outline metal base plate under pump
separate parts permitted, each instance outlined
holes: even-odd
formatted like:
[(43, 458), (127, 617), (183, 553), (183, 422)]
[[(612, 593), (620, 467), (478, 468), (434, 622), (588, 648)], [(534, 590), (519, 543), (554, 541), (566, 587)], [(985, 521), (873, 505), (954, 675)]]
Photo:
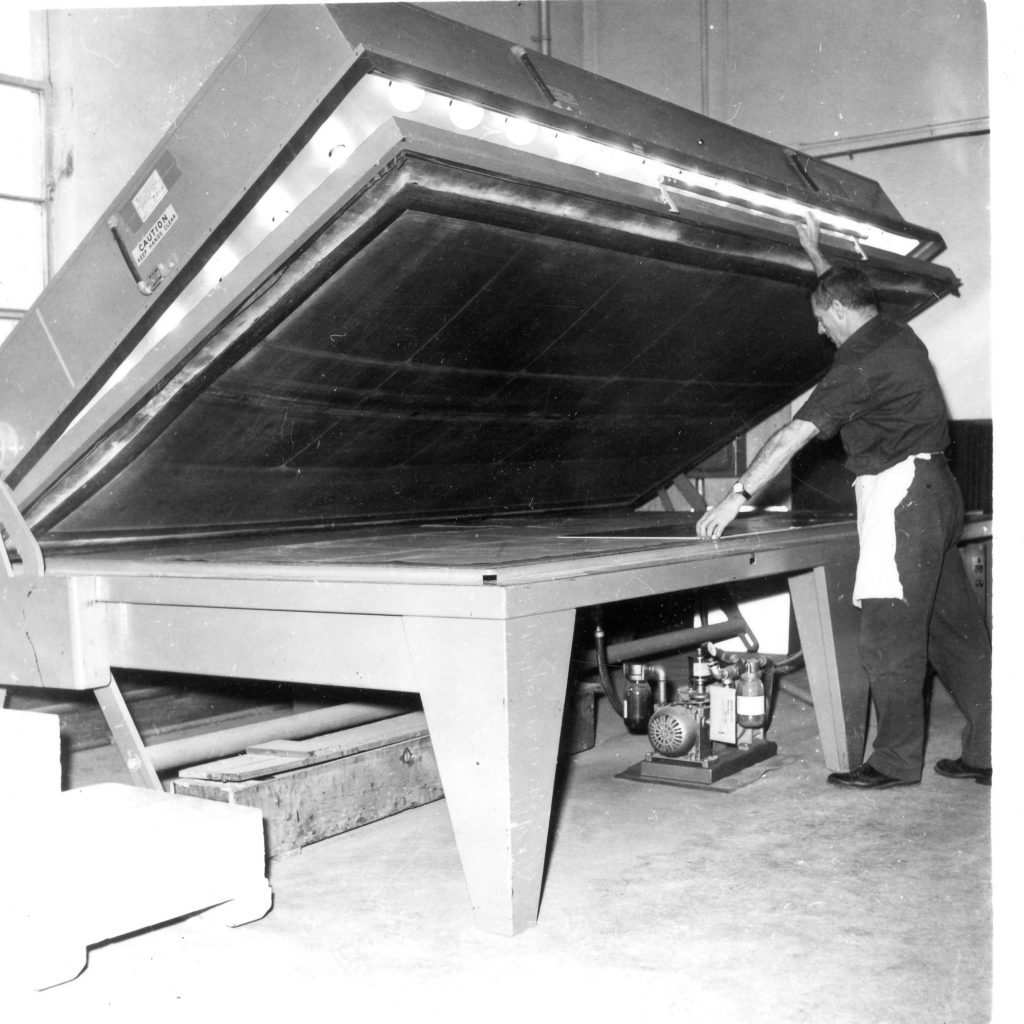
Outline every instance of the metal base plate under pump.
[(697, 788), (714, 788), (714, 784), (747, 768), (773, 757), (777, 754), (777, 746), (774, 742), (761, 739), (744, 748), (737, 748), (721, 745), (721, 749), (713, 757), (697, 762), (664, 756), (653, 752), (615, 777), (621, 779)]

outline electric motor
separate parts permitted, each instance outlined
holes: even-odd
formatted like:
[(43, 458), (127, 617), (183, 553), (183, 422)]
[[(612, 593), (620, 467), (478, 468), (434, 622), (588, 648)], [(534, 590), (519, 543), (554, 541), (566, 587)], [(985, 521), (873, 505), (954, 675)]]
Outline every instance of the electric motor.
[(656, 752), (665, 756), (678, 757), (684, 755), (692, 749), (699, 736), (699, 725), (690, 709), (686, 705), (675, 703), (661, 706), (652, 715), (648, 724), (648, 736), (653, 748)]

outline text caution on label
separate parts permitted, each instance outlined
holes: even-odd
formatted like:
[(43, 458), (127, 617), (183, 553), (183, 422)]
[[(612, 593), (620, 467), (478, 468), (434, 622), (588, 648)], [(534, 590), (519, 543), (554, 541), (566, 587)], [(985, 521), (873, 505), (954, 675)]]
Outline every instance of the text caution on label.
[(159, 216), (140, 241), (131, 251), (132, 258), (136, 266), (141, 266), (148, 257), (178, 219), (176, 212), (172, 206), (168, 206)]

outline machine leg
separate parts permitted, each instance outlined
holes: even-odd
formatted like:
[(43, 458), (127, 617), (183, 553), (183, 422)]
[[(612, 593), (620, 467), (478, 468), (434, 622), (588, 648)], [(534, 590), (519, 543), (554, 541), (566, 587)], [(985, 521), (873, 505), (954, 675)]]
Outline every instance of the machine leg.
[(426, 719), (478, 927), (486, 931), (512, 936), (535, 924), (539, 906), (575, 615), (572, 610), (508, 620), (438, 619), (407, 618), (406, 632), (423, 702)]
[(131, 777), (133, 785), (143, 788), (163, 790), (163, 787), (117, 683), (111, 674), (109, 685), (94, 690), (100, 708)]
[(790, 577), (789, 584), (797, 626), (809, 680), (825, 762), (829, 771), (848, 771), (862, 763), (867, 728), (869, 687), (858, 654), (859, 613), (852, 603), (855, 562), (822, 566)]

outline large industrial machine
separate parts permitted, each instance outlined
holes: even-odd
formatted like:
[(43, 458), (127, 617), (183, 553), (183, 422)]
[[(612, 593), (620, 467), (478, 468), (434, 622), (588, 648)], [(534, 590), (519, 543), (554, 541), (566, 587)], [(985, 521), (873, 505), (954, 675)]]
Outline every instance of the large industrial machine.
[(907, 223), (875, 182), (411, 6), (270, 6), (258, 16), (0, 349), (0, 514), (5, 540), (0, 578), (0, 685), (94, 690), (138, 784), (159, 786), (160, 750), (141, 743), (111, 670), (129, 668), (420, 693), (479, 926), (511, 935), (536, 921), (570, 648), (578, 608), (771, 575), (788, 577), (828, 766), (847, 769), (862, 756), (867, 697), (847, 623), (856, 529), (848, 518), (747, 514), (717, 544), (697, 541), (692, 514), (634, 512), (649, 496), (816, 382), (830, 361), (806, 304), (813, 275), (793, 226), (813, 210), (830, 257), (856, 259), (871, 277), (888, 312), (909, 319), (958, 287), (952, 272), (930, 262), (944, 247), (936, 232)]

